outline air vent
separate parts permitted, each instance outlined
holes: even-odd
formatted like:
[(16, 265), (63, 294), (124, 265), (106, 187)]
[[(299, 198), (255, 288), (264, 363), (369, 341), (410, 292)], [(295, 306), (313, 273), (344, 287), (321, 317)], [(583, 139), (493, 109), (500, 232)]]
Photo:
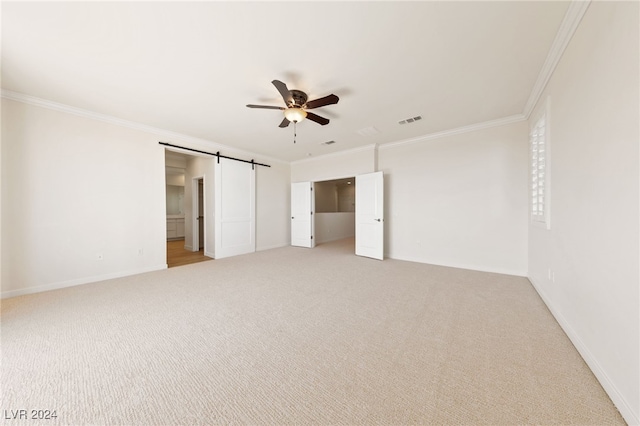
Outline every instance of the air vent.
[(421, 120), (423, 118), (420, 116), (416, 116), (414, 117), (405, 119), (398, 122), (401, 126), (402, 125), (409, 123), (413, 123), (413, 122)]
[(320, 144), (329, 145), (336, 143), (334, 140), (329, 140), (331, 141), (327, 141)]

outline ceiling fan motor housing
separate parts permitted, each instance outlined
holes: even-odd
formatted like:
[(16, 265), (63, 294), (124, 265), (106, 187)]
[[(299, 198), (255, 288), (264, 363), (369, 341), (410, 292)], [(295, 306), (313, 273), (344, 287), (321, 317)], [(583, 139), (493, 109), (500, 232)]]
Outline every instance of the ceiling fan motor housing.
[(307, 94), (299, 90), (290, 90), (290, 94), (292, 99), (293, 104), (288, 106), (294, 106), (301, 107), (305, 105), (308, 99)]

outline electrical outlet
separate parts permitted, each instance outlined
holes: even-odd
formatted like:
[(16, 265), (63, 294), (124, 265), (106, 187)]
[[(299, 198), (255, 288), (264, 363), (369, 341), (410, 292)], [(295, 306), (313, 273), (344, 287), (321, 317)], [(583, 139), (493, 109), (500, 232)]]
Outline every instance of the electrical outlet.
[(139, 248), (138, 251), (138, 256), (143, 256), (144, 253), (143, 248)]

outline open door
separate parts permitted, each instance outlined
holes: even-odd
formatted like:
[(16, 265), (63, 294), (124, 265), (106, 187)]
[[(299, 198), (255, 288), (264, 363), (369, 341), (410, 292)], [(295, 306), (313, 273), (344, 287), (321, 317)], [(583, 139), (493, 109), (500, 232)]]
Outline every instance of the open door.
[(198, 196), (197, 200), (198, 208), (197, 207), (198, 215), (198, 246), (198, 250), (205, 249), (205, 225), (204, 202), (204, 179), (198, 179)]
[(313, 223), (314, 199), (312, 195), (313, 187), (311, 182), (291, 183), (291, 245), (310, 248), (314, 247), (313, 233), (314, 229)]
[(194, 253), (204, 248), (205, 248), (205, 204), (204, 199), (205, 189), (204, 177), (194, 177), (192, 180), (192, 205), (193, 219), (191, 233), (191, 249)]
[(221, 258), (248, 253), (255, 252), (255, 171), (251, 164), (224, 159), (220, 159), (219, 163), (215, 164), (215, 258)]
[(356, 226), (355, 239), (356, 243), (356, 255), (368, 257), (376, 259), (383, 260), (384, 244), (384, 217), (383, 213), (384, 201), (383, 172), (375, 172), (356, 176), (356, 206), (355, 210)]

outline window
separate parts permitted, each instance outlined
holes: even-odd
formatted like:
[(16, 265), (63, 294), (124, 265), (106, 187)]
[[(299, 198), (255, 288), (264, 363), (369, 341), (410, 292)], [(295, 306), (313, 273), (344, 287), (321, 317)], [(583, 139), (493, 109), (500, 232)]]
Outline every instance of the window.
[(531, 194), (531, 221), (545, 224), (549, 229), (549, 201), (548, 197), (549, 181), (548, 171), (549, 155), (548, 130), (547, 115), (545, 112), (536, 122), (532, 129), (530, 134), (531, 174), (530, 186)]

